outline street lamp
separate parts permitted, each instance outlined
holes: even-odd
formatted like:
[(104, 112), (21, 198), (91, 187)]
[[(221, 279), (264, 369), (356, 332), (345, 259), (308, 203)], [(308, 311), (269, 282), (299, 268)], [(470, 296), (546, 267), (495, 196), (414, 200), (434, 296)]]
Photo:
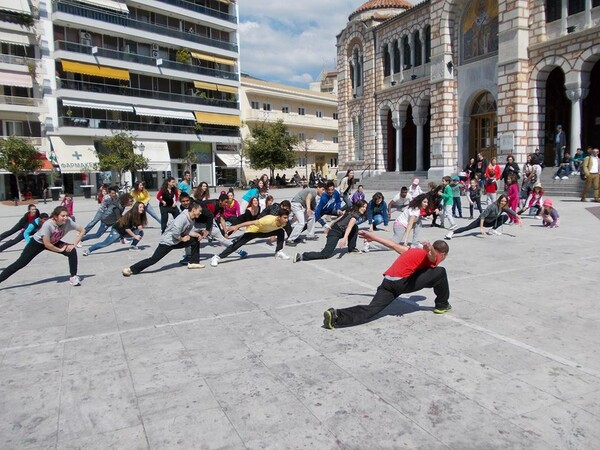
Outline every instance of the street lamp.
[[(145, 145), (142, 141), (142, 143), (140, 143), (138, 147), (141, 155), (143, 157), (145, 149)], [(146, 181), (145, 180), (144, 174), (145, 174), (144, 170), (144, 166), (142, 166), (142, 182)]]

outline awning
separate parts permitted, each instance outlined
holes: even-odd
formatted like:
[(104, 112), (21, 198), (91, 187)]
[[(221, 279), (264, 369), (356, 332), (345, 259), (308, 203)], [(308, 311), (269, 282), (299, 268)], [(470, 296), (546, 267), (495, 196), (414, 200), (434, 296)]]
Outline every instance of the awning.
[(225, 92), (232, 93), (237, 95), (239, 90), (235, 87), (218, 84), (198, 81), (194, 81), (195, 88), (200, 89), (204, 89), (221, 92)]
[(193, 113), (189, 111), (184, 111), (174, 110), (143, 107), (139, 106), (135, 106), (135, 112), (137, 115), (144, 116), (159, 117), (176, 119), (185, 120), (195, 120), (195, 117)]
[(67, 107), (88, 108), (93, 109), (115, 111), (130, 112), (134, 112), (133, 106), (129, 105), (119, 104), (101, 103), (91, 102), (76, 100), (69, 100), (63, 99), (62, 104)]
[[(222, 162), (225, 167), (238, 168), (240, 167), (240, 156), (239, 154), (229, 153), (216, 153), (217, 158)], [(215, 165), (219, 166), (221, 165), (217, 164)]]
[(129, 80), (130, 76), (128, 70), (109, 67), (92, 64), (63, 60), (61, 62), (63, 70), (67, 72), (78, 73), (87, 75), (123, 80)]
[(4, 31), (0, 31), (0, 42), (18, 45), (29, 46), (30, 44), (29, 39), (26, 35), (11, 33)]
[[(149, 166), (148, 171), (171, 171), (171, 163), (167, 141), (136, 141), (137, 146), (134, 153), (141, 154), (149, 160)], [(141, 148), (143, 148), (143, 152), (142, 154)]]
[(20, 13), (28, 15), (31, 15), (31, 10), (29, 4), (27, 0), (0, 0), (0, 10), (4, 10), (12, 12)]
[(52, 164), (47, 158), (45, 154), (39, 153), (36, 155), (36, 159), (38, 159), (42, 161), (42, 167), (37, 171), (52, 171), (54, 168)]
[(99, 161), (95, 151), (93, 140), (88, 137), (64, 137), (52, 136), (49, 138), (62, 174), (73, 173), (96, 172), (99, 170)]
[(6, 86), (10, 86), (28, 88), (32, 88), (33, 86), (32, 76), (28, 73), (3, 72), (0, 83)]
[(191, 56), (196, 59), (203, 60), (220, 64), (235, 66), (236, 62), (235, 60), (219, 57), (198, 52), (191, 52)]
[(234, 126), (241, 127), (241, 121), (239, 116), (221, 114), (213, 113), (199, 112), (195, 112), (195, 117), (197, 122), (203, 124), (217, 125)]
[(124, 2), (122, 3), (118, 1), (114, 0), (77, 0), (78, 2), (87, 4), (107, 9), (115, 10), (124, 13), (129, 13), (128, 8)]

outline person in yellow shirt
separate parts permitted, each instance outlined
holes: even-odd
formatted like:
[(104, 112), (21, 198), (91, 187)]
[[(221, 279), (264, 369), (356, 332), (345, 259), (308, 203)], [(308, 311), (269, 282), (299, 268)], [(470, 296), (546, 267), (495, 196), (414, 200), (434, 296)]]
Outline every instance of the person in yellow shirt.
[(155, 219), (159, 223), (161, 223), (160, 218), (156, 213), (152, 207), (149, 202), (151, 197), (149, 193), (145, 187), (145, 183), (142, 181), (136, 181), (134, 188), (130, 191), (130, 195), (134, 198), (134, 202), (139, 202), (144, 204), (146, 213)]
[(287, 225), (290, 213), (287, 209), (281, 208), (277, 215), (267, 215), (257, 220), (249, 221), (236, 225), (232, 226), (227, 229), (227, 236), (241, 228), (246, 228), (246, 232), (235, 241), (234, 244), (226, 248), (221, 254), (213, 256), (211, 260), (211, 266), (216, 267), (222, 258), (226, 257), (240, 248), (247, 243), (254, 239), (276, 236), (277, 240), (275, 257), (279, 259), (288, 260), (291, 258), (282, 251), (284, 243), (285, 235), (284, 227)]

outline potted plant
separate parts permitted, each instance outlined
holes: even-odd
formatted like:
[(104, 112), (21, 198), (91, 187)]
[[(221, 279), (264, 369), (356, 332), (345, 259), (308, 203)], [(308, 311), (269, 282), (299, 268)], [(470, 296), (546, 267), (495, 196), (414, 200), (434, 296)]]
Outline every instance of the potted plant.
[(176, 56), (176, 61), (179, 63), (186, 64), (190, 64), (192, 59), (192, 56), (190, 50), (186, 48), (181, 48), (177, 51)]

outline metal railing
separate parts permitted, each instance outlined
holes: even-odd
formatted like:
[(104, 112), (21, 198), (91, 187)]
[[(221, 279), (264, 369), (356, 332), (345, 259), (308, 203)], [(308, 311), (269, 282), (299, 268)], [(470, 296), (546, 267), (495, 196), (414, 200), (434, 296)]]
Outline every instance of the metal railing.
[[(162, 63), (159, 67), (168, 69), (177, 70), (225, 79), (238, 80), (239, 78), (237, 73), (214, 69), (206, 68), (200, 66), (189, 64), (185, 64), (163, 59)], [(152, 57), (140, 55), (135, 53), (123, 52), (118, 51), (101, 47), (96, 47), (98, 51), (94, 55), (99, 57), (103, 57), (147, 65), (156, 66), (157, 59)], [(55, 49), (68, 51), (92, 55), (92, 47), (87, 45), (65, 41), (55, 41)]]
[(364, 179), (364, 172), (368, 170), (369, 179), (371, 176), (371, 164), (370, 164), (361, 171), (360, 181)]
[(0, 54), (0, 63), (20, 65), (24, 65), (35, 64), (39, 61), (34, 58), (32, 58), (7, 54)]
[(186, 95), (134, 88), (124, 85), (117, 85), (96, 83), (71, 80), (57, 79), (57, 85), (58, 89), (69, 89), (88, 92), (134, 97), (145, 98), (182, 103), (188, 103), (221, 107), (238, 109), (238, 103), (234, 101), (216, 100), (193, 95)]
[(0, 105), (3, 104), (19, 106), (31, 106), (35, 107), (40, 105), (42, 100), (41, 99), (25, 97), (12, 96), (0, 95)]
[(203, 126), (198, 128), (194, 125), (183, 125), (161, 124), (142, 122), (85, 118), (77, 117), (59, 116), (59, 127), (71, 127), (101, 129), (105, 129), (113, 131), (139, 131), (165, 133), (209, 135), (235, 137), (239, 137), (240, 133), (238, 128), (231, 128), (211, 127)]
[(177, 28), (169, 27), (162, 25), (158, 25), (130, 18), (126, 15), (122, 14), (115, 14), (94, 9), (88, 6), (84, 7), (64, 0), (57, 0), (56, 5), (56, 12), (61, 12), (103, 22), (134, 29), (142, 30), (162, 35), (176, 38), (201, 44), (237, 52), (238, 48), (237, 44), (226, 41), (222, 41), (198, 35), (193, 32), (183, 31)]
[(237, 22), (236, 16), (231, 14), (216, 10), (184, 0), (158, 0), (158, 1), (190, 10), (217, 18), (234, 23), (238, 23)]

